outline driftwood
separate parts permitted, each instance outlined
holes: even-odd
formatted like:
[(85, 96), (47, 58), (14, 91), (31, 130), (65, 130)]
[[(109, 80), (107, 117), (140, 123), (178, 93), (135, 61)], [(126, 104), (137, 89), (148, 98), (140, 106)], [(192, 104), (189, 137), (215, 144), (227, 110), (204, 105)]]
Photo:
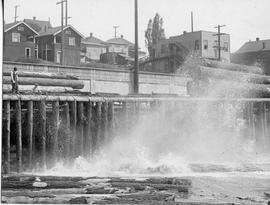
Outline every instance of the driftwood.
[[(71, 87), (74, 89), (81, 89), (84, 87), (84, 83), (82, 80), (60, 79), (41, 78), (20, 77), (19, 78), (18, 85), (28, 85), (47, 86), (56, 86)], [(7, 76), (3, 76), (3, 84), (11, 84), (11, 77)]]
[[(61, 73), (53, 73), (37, 72), (33, 72), (19, 71), (18, 74), (19, 77), (27, 77), (38, 78), (42, 78), (59, 79), (64, 79), (79, 80), (79, 77), (72, 75)], [(11, 74), (11, 73), (7, 71), (3, 71), (3, 76), (10, 76)]]
[(236, 71), (245, 72), (250, 73), (263, 74), (263, 70), (259, 67), (255, 66), (248, 66), (239, 64), (229, 63), (222, 62), (206, 59), (204, 59), (203, 65), (206, 66), (214, 68), (218, 68), (227, 70)]

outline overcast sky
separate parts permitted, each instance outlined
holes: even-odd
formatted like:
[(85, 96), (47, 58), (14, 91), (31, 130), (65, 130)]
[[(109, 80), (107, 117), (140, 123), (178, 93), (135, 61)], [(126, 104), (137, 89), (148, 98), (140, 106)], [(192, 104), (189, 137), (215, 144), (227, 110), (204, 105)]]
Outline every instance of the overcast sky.
[[(193, 11), (194, 15), (194, 30), (202, 30), (215, 31), (214, 26), (225, 23), (226, 27), (222, 28), (222, 32), (230, 33), (231, 37), (231, 51), (234, 52), (245, 42), (249, 40), (255, 40), (256, 36), (262, 39), (270, 39), (270, 0), (138, 0), (139, 8), (139, 41), (141, 49), (146, 50), (144, 40), (144, 32), (146, 29), (149, 18), (153, 18), (157, 11), (164, 20), (164, 26), (166, 37), (182, 34), (183, 30), (190, 31), (190, 12)], [(73, 17), (69, 21), (76, 29), (86, 36), (91, 32), (97, 37), (105, 41), (113, 37), (114, 33), (113, 25), (119, 26), (118, 35), (123, 35), (128, 40), (134, 42), (134, 0), (68, 0), (69, 16)], [(61, 22), (60, 10), (61, 11), (60, 5), (56, 5), (57, 0), (4, 0), (4, 14), (5, 22), (9, 23), (14, 21), (14, 6), (19, 4), (18, 13), (18, 20), (22, 20), (25, 18), (33, 18), (33, 16), (41, 20), (48, 20), (50, 16), (52, 26), (59, 26)]]

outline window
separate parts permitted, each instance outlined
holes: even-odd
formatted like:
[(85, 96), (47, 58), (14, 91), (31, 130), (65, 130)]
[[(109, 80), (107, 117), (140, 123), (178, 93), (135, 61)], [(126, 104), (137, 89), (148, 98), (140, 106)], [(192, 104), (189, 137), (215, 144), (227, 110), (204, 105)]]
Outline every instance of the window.
[(31, 55), (31, 48), (25, 48), (25, 55), (28, 59)]
[(12, 33), (12, 42), (20, 42), (20, 33)]
[(207, 50), (208, 48), (208, 40), (204, 40), (204, 49)]
[(195, 40), (195, 50), (199, 50), (200, 46), (199, 45), (199, 40)]
[(166, 48), (164, 44), (162, 44), (161, 47), (161, 53), (165, 53)]
[(218, 58), (218, 50), (216, 49), (214, 50), (215, 56), (215, 58)]
[(18, 31), (24, 31), (24, 27), (20, 26), (18, 26)]
[(69, 37), (69, 45), (71, 46), (75, 46), (75, 37)]
[(227, 52), (229, 51), (228, 44), (228, 42), (224, 42), (224, 51)]
[(60, 36), (56, 36), (55, 39), (56, 44), (57, 43), (61, 43), (61, 37)]
[(71, 31), (70, 30), (66, 30), (65, 33), (69, 35), (71, 35)]
[(265, 49), (265, 42), (263, 42), (263, 49)]
[(218, 48), (218, 41), (216, 39), (214, 42), (214, 48)]

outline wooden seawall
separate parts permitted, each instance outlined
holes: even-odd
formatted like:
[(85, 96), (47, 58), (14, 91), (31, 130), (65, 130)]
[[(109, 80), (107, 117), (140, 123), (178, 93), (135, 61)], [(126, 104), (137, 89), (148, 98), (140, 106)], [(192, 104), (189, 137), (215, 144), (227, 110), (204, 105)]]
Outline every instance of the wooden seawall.
[(137, 123), (138, 115), (143, 112), (149, 112), (160, 109), (161, 103), (172, 110), (177, 104), (177, 109), (189, 109), (197, 103), (211, 103), (218, 106), (229, 102), (233, 105), (239, 102), (244, 103), (239, 118), (247, 120), (249, 129), (245, 132), (245, 137), (249, 137), (264, 145), (269, 149), (270, 141), (270, 99), (226, 99), (204, 98), (164, 97), (147, 96), (147, 97), (137, 96), (100, 97), (98, 96), (70, 96), (64, 95), (60, 96), (28, 95), (23, 95), (3, 94), (3, 141), (2, 145), (3, 154), (2, 161), (4, 173), (9, 173), (15, 171), (20, 172), (28, 170), (37, 169), (42, 170), (53, 167), (57, 161), (61, 160), (67, 164), (71, 163), (77, 156), (90, 157), (104, 145), (110, 141), (118, 130), (128, 130), (132, 124)]

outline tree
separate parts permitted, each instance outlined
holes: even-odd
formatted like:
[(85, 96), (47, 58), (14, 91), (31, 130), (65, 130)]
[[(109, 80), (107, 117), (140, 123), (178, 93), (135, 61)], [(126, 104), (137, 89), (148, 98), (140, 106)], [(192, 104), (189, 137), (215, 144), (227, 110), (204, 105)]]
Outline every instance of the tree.
[(155, 57), (155, 53), (154, 48), (155, 46), (160, 40), (165, 38), (165, 35), (163, 27), (163, 20), (159, 15), (158, 13), (157, 13), (154, 18), (149, 20), (148, 24), (147, 29), (145, 32), (145, 36), (146, 40), (145, 39), (146, 45), (147, 46), (150, 58), (151, 59), (153, 59)]

